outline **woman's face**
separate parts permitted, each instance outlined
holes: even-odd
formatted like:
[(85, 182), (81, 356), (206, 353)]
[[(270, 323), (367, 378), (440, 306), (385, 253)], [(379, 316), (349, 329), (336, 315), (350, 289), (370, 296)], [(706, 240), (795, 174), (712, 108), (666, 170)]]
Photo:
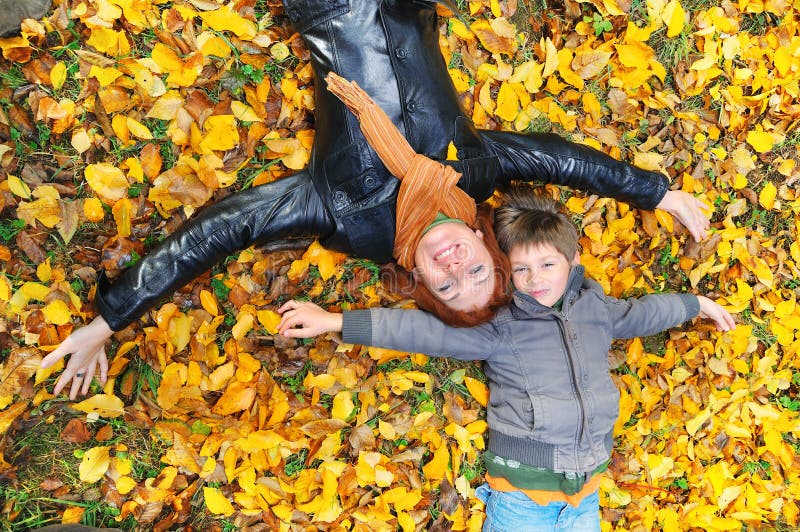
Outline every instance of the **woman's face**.
[(474, 231), (464, 224), (456, 222), (448, 222), (436, 226), (423, 236), (415, 252), (415, 262), (414, 277), (421, 282), (439, 299), (454, 310), (467, 311), (485, 306), (491, 298), (494, 288), (494, 263), (483, 241), (483, 234), (479, 231)]

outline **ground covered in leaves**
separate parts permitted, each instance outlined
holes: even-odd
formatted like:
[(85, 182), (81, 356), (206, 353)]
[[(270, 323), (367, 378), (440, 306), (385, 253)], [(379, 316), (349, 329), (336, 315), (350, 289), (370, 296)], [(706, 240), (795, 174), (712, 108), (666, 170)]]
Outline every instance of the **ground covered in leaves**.
[[(93, 283), (101, 268), (112, 274), (133, 263), (198, 209), (236, 190), (278, 179), (306, 164), (313, 137), (313, 81), (307, 53), (276, 0), (57, 0), (46, 20), (24, 22), (22, 36), (0, 40), (0, 349), (0, 529), (22, 530), (60, 521), (144, 529), (353, 530), (478, 530), (484, 515), (473, 490), (482, 480), (486, 392), (479, 366), (344, 344), (329, 336), (300, 344), (273, 336), (277, 305), (291, 297), (308, 297), (332, 309), (411, 304), (383, 290), (377, 265), (327, 252), (317, 245), (298, 251), (243, 250), (191, 284), (112, 340), (110, 382), (79, 403), (51, 395), (56, 372), (37, 371), (40, 358), (92, 315)], [(441, 49), (468, 112), (479, 127), (526, 131), (552, 131), (670, 176), (673, 186), (701, 197), (712, 211), (712, 236), (698, 246), (667, 214), (636, 211), (624, 204), (555, 188), (583, 228), (583, 261), (589, 273), (616, 296), (674, 289), (709, 294), (735, 313), (739, 328), (723, 335), (701, 322), (659, 336), (615, 344), (611, 357), (622, 396), (613, 461), (600, 489), (604, 530), (797, 530), (800, 487), (798, 244), (800, 9), (789, 1), (612, 0), (552, 5), (514, 1), (481, 0), (459, 4), (469, 26), (442, 10)]]

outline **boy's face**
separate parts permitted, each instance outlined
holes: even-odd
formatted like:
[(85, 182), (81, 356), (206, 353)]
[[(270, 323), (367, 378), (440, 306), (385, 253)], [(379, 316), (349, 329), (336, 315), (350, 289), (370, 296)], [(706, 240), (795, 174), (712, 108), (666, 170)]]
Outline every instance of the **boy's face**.
[(541, 304), (549, 307), (555, 304), (564, 294), (571, 267), (579, 263), (579, 255), (577, 251), (571, 262), (554, 247), (549, 244), (530, 246), (516, 246), (511, 249), (508, 255), (511, 263), (512, 279), (516, 289), (526, 293), (535, 299)]

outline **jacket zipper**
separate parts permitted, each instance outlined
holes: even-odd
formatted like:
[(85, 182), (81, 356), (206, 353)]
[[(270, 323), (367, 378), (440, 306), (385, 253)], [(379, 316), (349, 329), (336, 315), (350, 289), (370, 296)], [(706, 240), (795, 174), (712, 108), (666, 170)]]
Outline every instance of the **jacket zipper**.
[[(576, 395), (579, 407), (579, 426), (578, 439), (574, 448), (574, 459), (576, 467), (582, 462), (579, 459), (579, 445), (583, 438), (585, 432), (586, 418), (586, 408), (582, 394), (580, 390), (578, 375), (576, 375), (571, 346), (571, 341), (566, 329), (569, 319), (561, 312), (555, 311), (558, 318), (559, 327), (565, 348), (565, 353), (572, 380), (573, 389)], [(594, 448), (591, 452), (594, 454)]]

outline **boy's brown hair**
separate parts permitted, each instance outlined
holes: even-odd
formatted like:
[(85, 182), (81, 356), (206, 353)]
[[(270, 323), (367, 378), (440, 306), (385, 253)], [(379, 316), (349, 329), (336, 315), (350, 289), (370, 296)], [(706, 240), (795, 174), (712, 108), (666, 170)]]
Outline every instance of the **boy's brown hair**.
[(525, 248), (545, 244), (551, 245), (569, 261), (573, 260), (578, 249), (578, 232), (562, 205), (551, 198), (526, 187), (511, 187), (502, 194), (501, 205), (495, 209), (494, 231), (500, 248), (507, 254), (514, 248), (520, 246)]

